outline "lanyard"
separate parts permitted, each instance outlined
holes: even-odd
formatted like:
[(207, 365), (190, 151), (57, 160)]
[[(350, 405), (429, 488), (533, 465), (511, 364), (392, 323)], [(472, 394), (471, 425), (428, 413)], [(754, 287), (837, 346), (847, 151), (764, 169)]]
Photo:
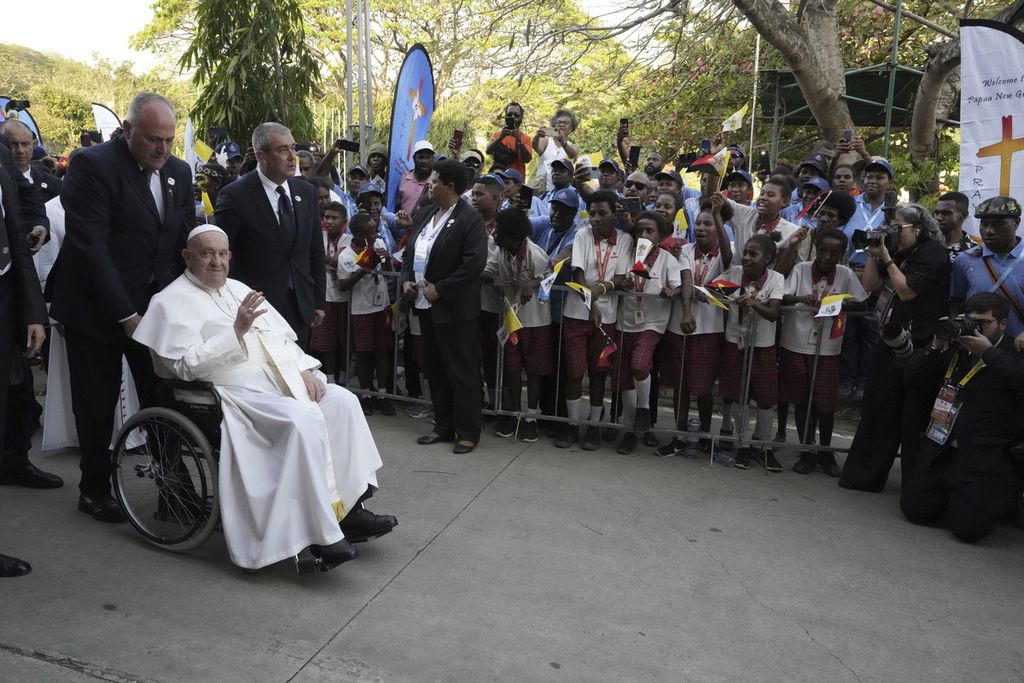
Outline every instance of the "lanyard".
[(880, 214), (882, 207), (880, 206), (869, 216), (866, 210), (867, 203), (863, 201), (860, 205), (860, 211), (865, 222), (865, 227), (868, 229), (873, 229), (875, 220)]
[[(985, 365), (983, 360), (979, 359), (976, 363), (957, 384), (959, 388), (963, 388)], [(959, 358), (959, 352), (955, 352), (951, 358), (945, 374), (945, 381), (949, 382)]]
[(698, 249), (695, 244), (694, 252), (695, 284), (704, 285), (715, 257), (718, 256), (714, 246), (707, 254), (698, 254)]
[[(595, 242), (594, 246), (595, 250), (595, 259), (598, 272), (599, 281), (604, 281), (607, 265), (614, 247), (610, 240), (605, 240), (597, 241), (597, 235), (594, 233)], [(604, 250), (603, 259), (599, 247), (601, 241), (607, 243), (607, 249)]]
[(1020, 258), (1015, 258), (1011, 264), (1000, 276), (995, 282), (989, 291), (993, 292), (999, 289), (1002, 284), (1021, 260)]

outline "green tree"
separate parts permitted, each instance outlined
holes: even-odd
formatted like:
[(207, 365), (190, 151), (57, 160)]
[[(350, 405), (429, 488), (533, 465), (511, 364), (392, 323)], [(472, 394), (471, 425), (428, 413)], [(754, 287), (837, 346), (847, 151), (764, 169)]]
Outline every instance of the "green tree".
[(319, 68), (308, 49), (300, 3), (296, 0), (199, 0), (195, 8), (195, 32), (179, 63), (182, 70), (194, 70), (193, 80), (199, 91), (192, 113), (198, 127), (224, 126), (237, 141), (247, 139), (255, 126), (264, 121), (275, 120), (290, 126), (297, 140), (315, 139), (315, 128), (308, 100), (318, 91)]
[(28, 90), (29, 98), (32, 102), (31, 112), (46, 139), (59, 147), (77, 145), (80, 131), (95, 127), (90, 102), (51, 83), (41, 83)]

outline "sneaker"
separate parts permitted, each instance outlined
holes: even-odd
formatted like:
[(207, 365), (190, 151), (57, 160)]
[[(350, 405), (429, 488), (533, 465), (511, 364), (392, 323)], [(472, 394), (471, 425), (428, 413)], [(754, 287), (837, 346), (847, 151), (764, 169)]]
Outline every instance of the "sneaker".
[(658, 457), (670, 457), (682, 454), (687, 449), (687, 443), (678, 438), (673, 438), (670, 443), (657, 449), (654, 454)]
[(617, 448), (617, 453), (622, 454), (632, 454), (636, 448), (637, 442), (637, 435), (633, 432), (625, 432)]
[(633, 426), (633, 430), (637, 433), (644, 433), (650, 428), (651, 422), (651, 416), (649, 408), (644, 408), (638, 407), (635, 411), (635, 417)]
[(374, 404), (373, 397), (367, 396), (362, 396), (359, 400), (364, 416), (372, 416), (374, 413)]
[(579, 429), (578, 425), (568, 425), (561, 436), (554, 444), (556, 448), (563, 449), (568, 449), (575, 445), (579, 437)]
[(501, 416), (498, 420), (495, 429), (496, 436), (503, 438), (507, 438), (513, 436), (516, 430), (516, 419), (509, 416)]
[(587, 427), (580, 445), (583, 450), (592, 451), (597, 450), (600, 446), (600, 435), (597, 427), (592, 425)]
[(830, 477), (837, 478), (840, 476), (840, 469), (835, 460), (835, 453), (827, 451), (825, 452), (817, 452), (817, 463), (825, 474)]
[(518, 438), (520, 442), (533, 443), (537, 441), (539, 437), (539, 426), (536, 420), (527, 419), (522, 422), (520, 426)]
[(645, 447), (652, 448), (656, 448), (660, 445), (660, 441), (656, 435), (651, 431), (645, 431), (643, 438), (643, 443)]
[(432, 416), (433, 412), (428, 404), (407, 404), (404, 409), (407, 416), (414, 419), (423, 419)]
[[(731, 441), (720, 441), (719, 446), (720, 450), (725, 452), (729, 452), (733, 451), (735, 447), (735, 442)], [(733, 437), (733, 430), (724, 430), (724, 429), (720, 431), (720, 436), (727, 437)]]
[(775, 457), (772, 449), (767, 447), (754, 450), (753, 455), (758, 464), (764, 466), (767, 471), (775, 473), (780, 473), (782, 469), (781, 465)]
[(381, 397), (377, 397), (374, 402), (374, 407), (377, 412), (385, 416), (394, 416), (396, 412), (395, 408), (387, 398)]
[(805, 475), (814, 471), (817, 466), (817, 463), (815, 453), (811, 452), (802, 452), (798, 460), (791, 468), (793, 472)]
[(739, 469), (748, 470), (750, 467), (751, 462), (750, 449), (749, 447), (744, 447), (737, 450), (734, 467)]

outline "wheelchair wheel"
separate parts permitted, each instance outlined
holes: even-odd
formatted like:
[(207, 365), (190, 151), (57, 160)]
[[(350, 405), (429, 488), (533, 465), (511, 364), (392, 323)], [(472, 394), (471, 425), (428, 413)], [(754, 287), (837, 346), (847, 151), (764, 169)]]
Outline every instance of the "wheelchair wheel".
[(127, 421), (118, 436), (114, 449), (114, 491), (130, 522), (149, 542), (169, 551), (184, 552), (194, 549), (207, 540), (214, 530), (220, 518), (217, 479), (217, 468), (212, 449), (207, 439), (191, 420), (174, 410), (155, 407), (142, 410)]

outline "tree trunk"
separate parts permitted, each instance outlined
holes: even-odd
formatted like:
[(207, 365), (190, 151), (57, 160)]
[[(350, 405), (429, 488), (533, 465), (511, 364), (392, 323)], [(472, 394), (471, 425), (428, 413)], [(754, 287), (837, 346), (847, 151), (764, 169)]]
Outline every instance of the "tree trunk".
[(806, 102), (817, 123), (823, 138), (831, 140), (837, 139), (841, 130), (853, 127), (847, 103), (841, 96), (845, 91), (845, 72), (837, 34), (835, 17), (837, 0), (822, 0), (808, 4), (803, 8), (807, 26), (803, 28), (789, 10), (776, 0), (732, 0), (733, 4), (742, 12), (764, 39), (777, 49), (792, 72)]

